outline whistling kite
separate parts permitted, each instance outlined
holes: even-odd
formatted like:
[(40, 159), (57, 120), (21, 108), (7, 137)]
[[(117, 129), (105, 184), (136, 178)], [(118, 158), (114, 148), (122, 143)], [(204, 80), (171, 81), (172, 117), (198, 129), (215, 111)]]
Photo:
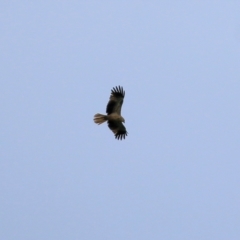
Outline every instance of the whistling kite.
[(121, 115), (121, 108), (123, 103), (124, 95), (125, 97), (125, 92), (122, 87), (119, 86), (112, 89), (111, 92), (110, 99), (107, 105), (106, 111), (107, 115), (97, 114), (94, 115), (94, 122), (97, 124), (101, 124), (106, 121), (108, 121), (108, 126), (112, 131), (114, 134), (116, 139), (121, 140), (127, 136), (127, 132), (125, 126), (121, 123), (124, 122), (125, 124), (125, 120)]

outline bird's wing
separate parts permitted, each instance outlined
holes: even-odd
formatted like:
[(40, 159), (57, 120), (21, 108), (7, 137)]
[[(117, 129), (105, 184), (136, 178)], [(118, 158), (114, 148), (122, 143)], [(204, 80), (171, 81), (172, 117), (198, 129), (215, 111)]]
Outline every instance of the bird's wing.
[(111, 91), (111, 95), (109, 101), (107, 105), (106, 111), (108, 115), (112, 113), (116, 113), (120, 115), (121, 115), (121, 108), (123, 103), (124, 95), (125, 97), (125, 92), (122, 87), (119, 86), (114, 88)]
[(112, 131), (114, 134), (116, 139), (120, 140), (125, 139), (125, 138), (127, 135), (128, 134), (125, 127), (122, 123), (121, 121), (115, 120), (109, 120), (108, 122), (108, 126)]

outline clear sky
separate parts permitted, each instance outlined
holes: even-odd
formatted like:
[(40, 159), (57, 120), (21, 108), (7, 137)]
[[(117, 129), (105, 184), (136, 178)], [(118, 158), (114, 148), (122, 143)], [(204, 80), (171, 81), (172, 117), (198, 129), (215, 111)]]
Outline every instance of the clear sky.
[[(229, 0), (205, 1), (79, 1), (13, 1), (0, 2), (0, 106), (0, 240), (193, 240), (240, 240), (240, 10), (240, 1)], [(111, 89), (118, 85), (123, 86), (126, 93), (122, 111), (129, 136), (123, 141), (116, 140), (106, 124), (98, 126), (93, 121), (93, 114), (105, 112)]]

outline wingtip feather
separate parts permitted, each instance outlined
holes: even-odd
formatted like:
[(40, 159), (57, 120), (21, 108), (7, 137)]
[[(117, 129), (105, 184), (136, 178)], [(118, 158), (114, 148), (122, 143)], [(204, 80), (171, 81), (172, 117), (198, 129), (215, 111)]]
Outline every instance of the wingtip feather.
[(111, 91), (111, 94), (119, 94), (123, 96), (121, 97), (125, 97), (125, 91), (123, 90), (123, 86), (122, 88), (119, 84), (119, 86), (113, 87)]

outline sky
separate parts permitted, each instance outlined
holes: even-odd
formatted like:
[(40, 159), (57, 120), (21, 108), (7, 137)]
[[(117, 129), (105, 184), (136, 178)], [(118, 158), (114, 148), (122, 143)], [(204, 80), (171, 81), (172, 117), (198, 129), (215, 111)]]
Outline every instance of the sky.
[[(144, 240), (240, 240), (240, 173), (240, 17), (240, 2), (232, 0), (204, 1), (106, 1), (55, 1), (17, 1), (11, 0), (0, 2), (0, 104), (1, 108), (0, 115), (0, 239), (5, 240)], [(93, 114), (104, 113), (112, 88), (121, 85), (126, 92), (122, 112), (128, 133), (126, 140), (116, 140), (106, 124), (94, 125)]]

